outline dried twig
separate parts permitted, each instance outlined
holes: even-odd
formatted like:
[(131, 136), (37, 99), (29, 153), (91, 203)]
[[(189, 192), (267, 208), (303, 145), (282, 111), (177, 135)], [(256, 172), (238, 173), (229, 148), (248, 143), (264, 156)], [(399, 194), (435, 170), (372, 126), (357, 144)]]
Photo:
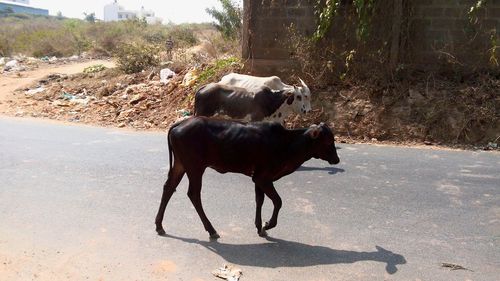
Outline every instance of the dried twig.
[(466, 268), (460, 265), (449, 263), (441, 263), (441, 267), (448, 268), (451, 270), (464, 270), (473, 272), (473, 270)]

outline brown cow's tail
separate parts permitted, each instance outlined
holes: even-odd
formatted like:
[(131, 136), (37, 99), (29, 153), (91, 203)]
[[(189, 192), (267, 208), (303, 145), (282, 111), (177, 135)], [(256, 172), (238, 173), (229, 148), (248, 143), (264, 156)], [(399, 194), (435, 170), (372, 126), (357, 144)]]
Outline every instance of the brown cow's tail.
[(172, 160), (173, 156), (170, 137), (170, 132), (173, 126), (169, 129), (167, 137), (167, 139), (169, 155), (169, 172), (172, 168)]
[(171, 141), (170, 136), (171, 134), (171, 130), (179, 125), (182, 121), (182, 120), (173, 124), (169, 129), (167, 135), (167, 139), (169, 154), (169, 170), (171, 170), (173, 165), (172, 166), (173, 157)]

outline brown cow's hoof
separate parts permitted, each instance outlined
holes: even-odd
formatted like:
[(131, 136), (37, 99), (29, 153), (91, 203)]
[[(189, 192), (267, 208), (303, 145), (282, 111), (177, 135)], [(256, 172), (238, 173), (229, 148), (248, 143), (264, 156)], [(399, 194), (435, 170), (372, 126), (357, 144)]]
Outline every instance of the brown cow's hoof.
[(216, 240), (216, 239), (220, 238), (220, 235), (216, 232), (212, 234), (210, 234), (210, 239)]
[(166, 235), (166, 233), (164, 229), (163, 228), (155, 230), (157, 231), (158, 235), (162, 236)]
[(267, 233), (266, 230), (262, 229), (259, 233), (259, 236), (262, 237), (267, 237)]

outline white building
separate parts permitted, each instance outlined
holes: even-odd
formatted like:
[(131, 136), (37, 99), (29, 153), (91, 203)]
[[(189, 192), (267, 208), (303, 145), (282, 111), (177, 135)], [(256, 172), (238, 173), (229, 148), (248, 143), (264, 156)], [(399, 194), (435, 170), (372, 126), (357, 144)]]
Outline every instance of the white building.
[(11, 2), (18, 3), (22, 4), (29, 5), (29, 0), (4, 0), (7, 2)]
[(25, 14), (42, 15), (47, 16), (49, 15), (49, 11), (47, 9), (43, 9), (30, 6), (29, 0), (0, 0), (0, 12), (6, 11), (9, 10), (13, 12), (14, 13)]
[(154, 12), (150, 10), (145, 10), (144, 7), (141, 7), (141, 10), (137, 11), (131, 10), (127, 10), (118, 4), (116, 0), (114, 2), (104, 6), (104, 21), (108, 22), (111, 21), (115, 21), (131, 19), (137, 18), (146, 20), (148, 24), (153, 24), (162, 22), (161, 18), (156, 17)]

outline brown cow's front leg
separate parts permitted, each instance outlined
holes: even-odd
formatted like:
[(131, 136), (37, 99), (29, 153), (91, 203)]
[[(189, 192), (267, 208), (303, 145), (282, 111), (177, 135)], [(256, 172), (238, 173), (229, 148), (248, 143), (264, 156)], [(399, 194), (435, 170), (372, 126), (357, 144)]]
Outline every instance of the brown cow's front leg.
[(203, 174), (203, 172), (200, 173), (188, 174), (189, 182), (189, 186), (188, 195), (200, 218), (203, 224), (206, 231), (209, 232), (210, 238), (215, 239), (220, 238), (219, 234), (216, 231), (210, 222), (205, 213), (202, 206), (201, 197), (201, 191), (202, 183), (201, 179)]
[(277, 224), (277, 222), (279, 211), (282, 205), (282, 200), (277, 192), (274, 187), (273, 183), (271, 182), (265, 182), (261, 184), (259, 184), (259, 186), (263, 191), (272, 201), (274, 206), (273, 213), (271, 219), (267, 222), (266, 223), (263, 229), (263, 231), (268, 230), (274, 228)]
[(266, 234), (264, 230), (262, 230), (262, 225), (261, 212), (265, 194), (264, 193), (261, 188), (260, 189), (256, 183), (255, 185), (255, 190), (256, 210), (255, 225), (257, 229), (257, 233), (261, 236), (266, 236)]

